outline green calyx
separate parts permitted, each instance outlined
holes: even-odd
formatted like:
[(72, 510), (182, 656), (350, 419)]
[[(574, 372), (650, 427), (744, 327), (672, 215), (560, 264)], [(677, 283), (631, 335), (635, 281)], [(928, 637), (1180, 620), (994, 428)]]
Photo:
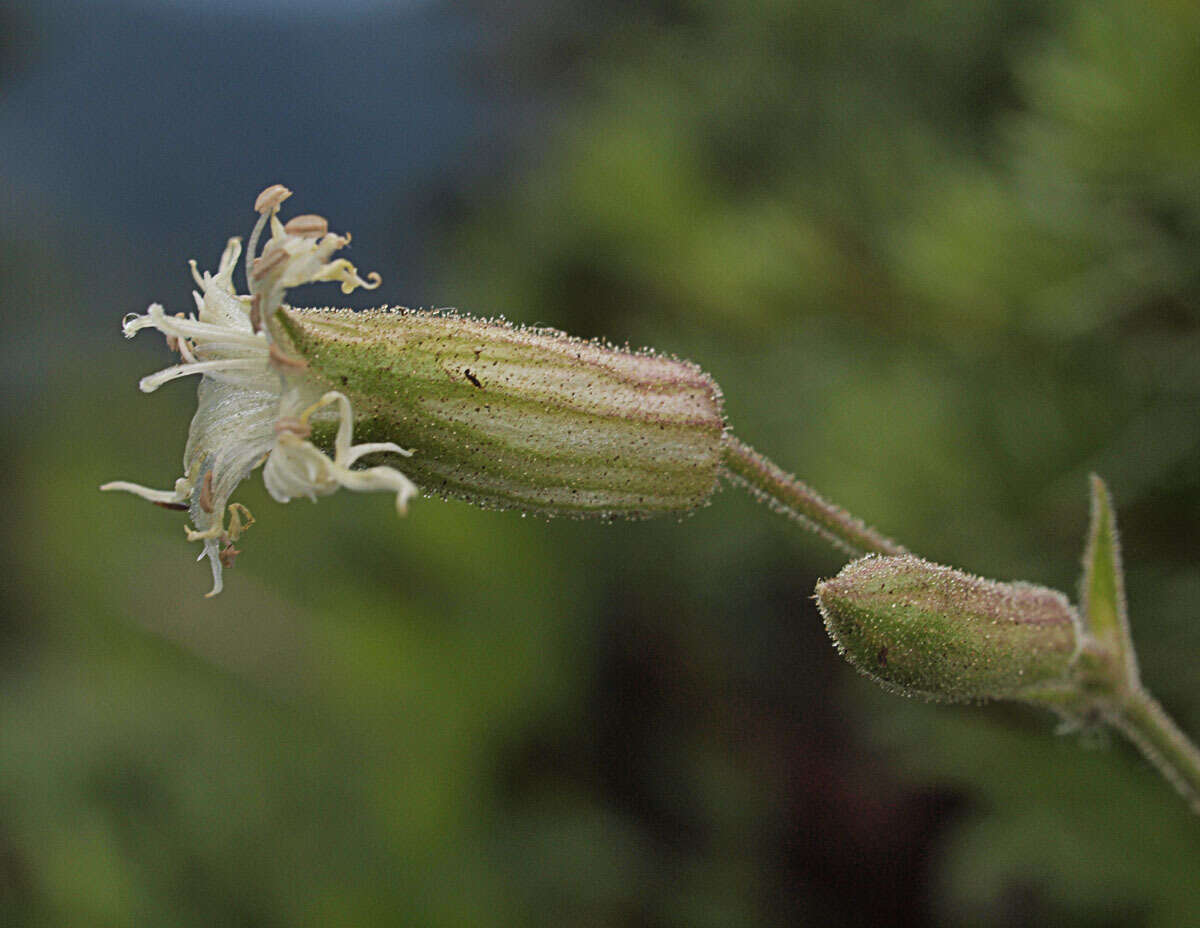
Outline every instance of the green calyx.
[[(346, 394), (355, 408), (355, 441), (391, 441), (414, 451), (402, 468), (425, 492), (498, 508), (517, 508), (538, 513), (634, 517), (696, 508), (712, 496), (720, 470), (725, 426), (718, 386), (694, 364), (661, 355), (638, 353), (573, 338), (554, 330), (522, 328), (503, 321), (478, 320), (447, 313), (404, 310), (284, 310), (275, 318), (291, 353), (307, 362), (309, 375), (325, 387)], [(332, 429), (315, 422), (314, 441), (319, 445), (332, 440)]]
[(816, 598), (834, 644), (856, 667), (885, 686), (906, 694), (947, 701), (1003, 698), (1054, 701), (1075, 692), (1072, 668), (1080, 644), (1079, 618), (1063, 593), (1023, 583), (997, 583), (906, 555), (895, 557), (867, 557), (851, 563), (834, 578), (818, 584)]

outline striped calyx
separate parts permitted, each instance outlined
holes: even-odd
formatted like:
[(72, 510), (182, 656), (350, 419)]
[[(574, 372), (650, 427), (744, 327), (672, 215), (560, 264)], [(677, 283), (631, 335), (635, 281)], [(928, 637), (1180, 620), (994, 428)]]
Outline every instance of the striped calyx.
[(895, 557), (868, 557), (851, 563), (834, 578), (817, 585), (816, 598), (829, 632), (840, 652), (865, 674), (904, 694), (951, 701), (997, 698), (1055, 701), (1075, 690), (1072, 669), (1080, 641), (1079, 618), (1063, 593), (1023, 583), (998, 583), (906, 555)]
[[(277, 330), (288, 351), (308, 363), (307, 376), (346, 395), (354, 407), (356, 440), (392, 442), (413, 451), (403, 468), (424, 492), (464, 499), (480, 505), (553, 514), (640, 516), (691, 509), (710, 499), (721, 465), (724, 425), (719, 388), (692, 363), (654, 354), (634, 352), (567, 336), (561, 332), (436, 312), (404, 310), (315, 310), (284, 307), (276, 318)], [(331, 443), (332, 429), (314, 420), (314, 443)]]

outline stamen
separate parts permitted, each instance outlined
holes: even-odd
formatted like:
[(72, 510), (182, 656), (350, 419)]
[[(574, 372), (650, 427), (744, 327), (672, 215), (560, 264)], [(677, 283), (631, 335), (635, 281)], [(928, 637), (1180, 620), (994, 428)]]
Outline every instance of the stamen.
[(283, 416), (274, 424), (274, 429), (277, 435), (288, 433), (302, 439), (307, 438), (312, 434), (312, 428), (308, 423), (300, 418), (289, 416)]
[(272, 342), (268, 349), (270, 357), (272, 363), (282, 367), (296, 369), (304, 369), (309, 366), (307, 361), (302, 358), (292, 357), (287, 355), (278, 347), (277, 343)]
[(232, 542), (227, 541), (224, 547), (221, 548), (218, 556), (221, 566), (226, 569), (232, 569), (234, 566), (234, 562), (237, 556), (242, 553), (240, 549), (236, 549)]
[(213, 474), (211, 470), (206, 472), (198, 497), (198, 504), (202, 510), (208, 513), (213, 513), (213, 501), (212, 494)]
[(197, 359), (187, 338), (179, 338), (178, 341), (179, 352), (184, 361), (188, 363), (195, 363)]
[(253, 265), (259, 240), (268, 220), (268, 216), (274, 217), (274, 213), (263, 212), (259, 216), (251, 233), (245, 255), (244, 270), (250, 292), (254, 293)]
[(253, 331), (257, 333), (262, 331), (261, 302), (261, 293), (255, 293), (251, 298), (250, 310), (249, 317)]
[(254, 206), (255, 211), (261, 214), (276, 208), (285, 200), (292, 195), (292, 191), (280, 184), (273, 184), (262, 191), (256, 199)]
[(304, 214), (293, 217), (284, 226), (284, 232), (302, 238), (318, 238), (328, 233), (328, 222), (324, 217), (313, 214)]
[(239, 236), (234, 236), (229, 238), (220, 260), (216, 277), (231, 285), (232, 273), (241, 250), (241, 240)]
[[(172, 334), (168, 334), (166, 338), (166, 343), (169, 351), (184, 353), (181, 349), (181, 339), (176, 335)], [(176, 313), (175, 317), (179, 319), (187, 318), (183, 313)]]
[(280, 265), (287, 261), (289, 257), (286, 251), (281, 247), (274, 245), (274, 239), (266, 247), (262, 255), (254, 259), (252, 266), (252, 276), (256, 282), (265, 277)]

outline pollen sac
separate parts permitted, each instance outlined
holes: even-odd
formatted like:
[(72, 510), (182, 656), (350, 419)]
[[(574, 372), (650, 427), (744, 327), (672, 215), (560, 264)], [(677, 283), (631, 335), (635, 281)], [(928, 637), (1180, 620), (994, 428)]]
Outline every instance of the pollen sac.
[(864, 558), (848, 565), (835, 577), (817, 585), (816, 599), (837, 649), (858, 669), (890, 689), (937, 700), (954, 701), (1006, 698), (1051, 702), (1073, 690), (1072, 669), (1080, 634), (1078, 615), (1062, 593), (1028, 584), (993, 582), (910, 556)]
[[(356, 412), (356, 439), (367, 442), (388, 441), (412, 450), (404, 469), (425, 493), (464, 499), (480, 505), (549, 514), (636, 516), (692, 509), (708, 500), (717, 485), (725, 427), (719, 390), (711, 378), (690, 362), (576, 339), (554, 330), (529, 328), (446, 313), (405, 310), (303, 310), (284, 307), (277, 318), (281, 338), (289, 341), (288, 350), (309, 363), (309, 375), (348, 396)], [(330, 440), (315, 419), (313, 441), (319, 445)]]

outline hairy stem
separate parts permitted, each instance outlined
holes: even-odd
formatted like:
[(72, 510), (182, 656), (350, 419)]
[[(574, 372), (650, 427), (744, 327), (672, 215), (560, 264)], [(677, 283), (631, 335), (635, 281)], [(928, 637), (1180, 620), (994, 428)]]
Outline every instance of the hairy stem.
[(1113, 726), (1119, 729), (1179, 792), (1196, 813), (1200, 814), (1200, 751), (1178, 727), (1157, 702), (1144, 690), (1138, 689), (1125, 702), (1121, 708), (1110, 715), (1109, 720)]
[(777, 511), (797, 521), (839, 547), (856, 556), (872, 553), (884, 555), (900, 555), (908, 553), (906, 549), (840, 508), (826, 500), (810, 487), (782, 469), (732, 435), (726, 435), (723, 447), (723, 463), (727, 476), (734, 482), (743, 486)]

